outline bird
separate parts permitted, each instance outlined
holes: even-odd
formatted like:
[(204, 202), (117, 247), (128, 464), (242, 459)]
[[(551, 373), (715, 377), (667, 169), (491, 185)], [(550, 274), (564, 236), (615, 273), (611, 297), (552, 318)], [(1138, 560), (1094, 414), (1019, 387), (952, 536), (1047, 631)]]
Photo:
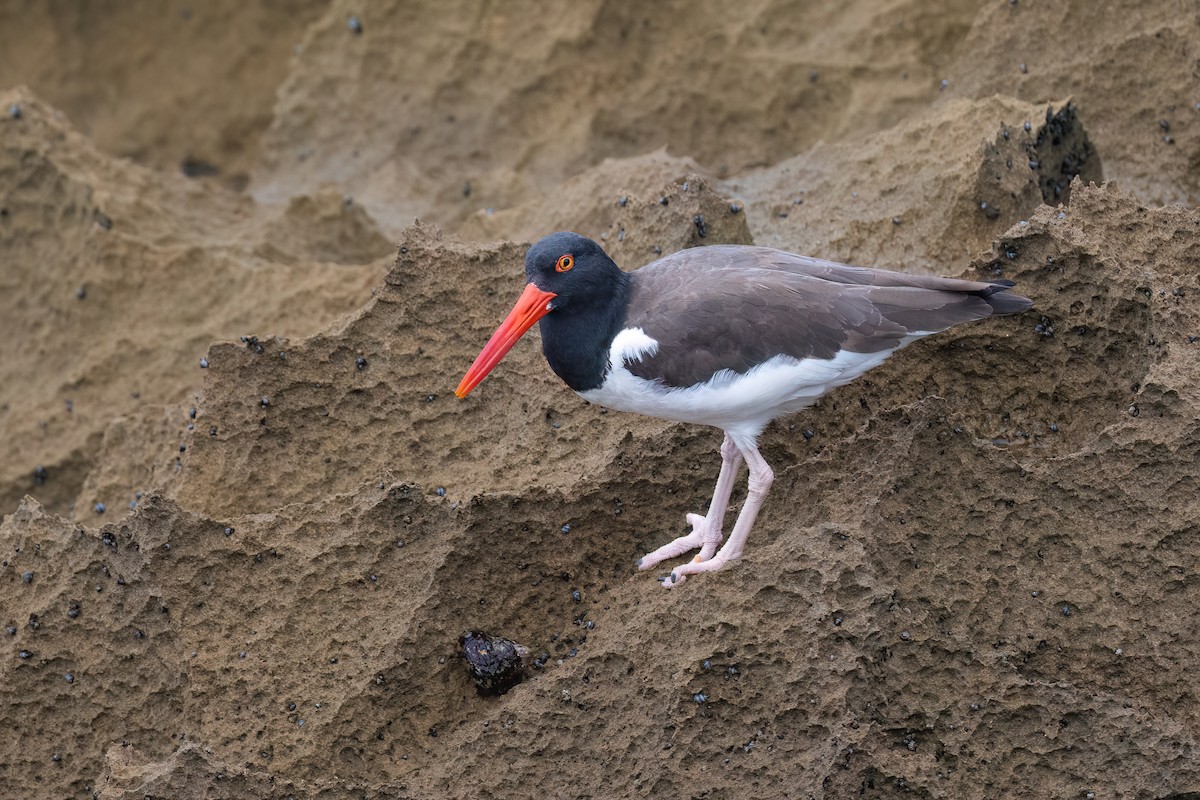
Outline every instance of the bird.
[[(1010, 291), (1014, 284), (1006, 280), (977, 281), (917, 275), (848, 265), (755, 245), (710, 245), (681, 250), (632, 271), (623, 271), (594, 240), (566, 230), (545, 236), (528, 249), (525, 260), (526, 285), (515, 305), (483, 348), (455, 391), (460, 400), (477, 386), (534, 323), (539, 324), (543, 353), (551, 369), (584, 400), (613, 409), (723, 430), (720, 473), (706, 513), (685, 515), (691, 530), (638, 559), (636, 566), (643, 571), (697, 549), (696, 555), (658, 580), (669, 589), (680, 585), (691, 575), (718, 570), (743, 556), (747, 538), (775, 477), (756, 443), (768, 422), (811, 406), (822, 396), (884, 362), (890, 355), (914, 341), (963, 323), (1027, 311), (1033, 301)], [(723, 524), (734, 484), (743, 463), (748, 467), (747, 495), (727, 540)]]

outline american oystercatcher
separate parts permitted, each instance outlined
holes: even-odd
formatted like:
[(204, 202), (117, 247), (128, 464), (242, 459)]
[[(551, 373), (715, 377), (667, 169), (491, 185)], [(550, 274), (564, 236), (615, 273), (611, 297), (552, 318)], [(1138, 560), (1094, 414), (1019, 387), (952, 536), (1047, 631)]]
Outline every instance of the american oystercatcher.
[[(512, 311), (491, 337), (455, 391), (459, 399), (467, 396), (535, 322), (540, 323), (543, 351), (551, 369), (585, 400), (618, 410), (636, 412), (670, 420), (711, 425), (723, 429), (722, 464), (708, 513), (686, 515), (692, 531), (642, 557), (636, 564), (644, 570), (698, 548), (700, 553), (662, 579), (663, 586), (674, 587), (691, 574), (716, 570), (742, 555), (746, 540), (775, 475), (758, 451), (756, 440), (770, 420), (810, 406), (824, 394), (882, 363), (889, 355), (913, 341), (961, 323), (1024, 311), (1032, 306), (1030, 299), (1009, 292), (1011, 281), (981, 282), (914, 275), (849, 266), (762, 247), (726, 245), (698, 247), (677, 252), (627, 274), (593, 241), (569, 231), (546, 236), (529, 249), (525, 262), (527, 285)], [(743, 459), (749, 468), (748, 494), (728, 540), (722, 547), (724, 519), (734, 481)]]

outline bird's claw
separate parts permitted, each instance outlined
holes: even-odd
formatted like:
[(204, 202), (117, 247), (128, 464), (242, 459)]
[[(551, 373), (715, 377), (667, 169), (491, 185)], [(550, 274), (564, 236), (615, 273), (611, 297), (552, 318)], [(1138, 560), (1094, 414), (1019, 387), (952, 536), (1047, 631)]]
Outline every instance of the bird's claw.
[(681, 584), (686, 581), (688, 575), (692, 575), (720, 570), (729, 563), (736, 560), (740, 557), (740, 552), (730, 555), (718, 554), (711, 559), (704, 561), (698, 561), (694, 560), (674, 568), (667, 579), (661, 580), (663, 587), (672, 588)]
[(677, 572), (673, 572), (667, 576), (660, 576), (659, 580), (662, 586), (669, 589), (679, 585), (686, 580), (686, 576)]

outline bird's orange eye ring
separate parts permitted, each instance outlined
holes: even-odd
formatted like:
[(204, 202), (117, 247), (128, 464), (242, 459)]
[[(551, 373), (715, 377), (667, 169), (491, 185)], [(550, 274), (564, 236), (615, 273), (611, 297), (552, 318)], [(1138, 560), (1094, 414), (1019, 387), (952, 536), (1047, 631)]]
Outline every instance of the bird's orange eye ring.
[(570, 254), (563, 254), (557, 261), (555, 268), (557, 272), (565, 272), (571, 270), (574, 265), (574, 257)]

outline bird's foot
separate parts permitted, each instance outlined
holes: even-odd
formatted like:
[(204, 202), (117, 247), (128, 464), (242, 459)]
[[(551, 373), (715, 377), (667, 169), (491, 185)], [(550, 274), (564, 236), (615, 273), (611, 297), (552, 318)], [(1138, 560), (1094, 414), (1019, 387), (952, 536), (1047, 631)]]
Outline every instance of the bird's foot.
[(740, 555), (728, 555), (722, 550), (710, 559), (703, 561), (695, 560), (681, 565), (673, 569), (669, 575), (659, 579), (664, 588), (673, 588), (683, 583), (688, 575), (714, 571), (721, 569)]
[(644, 556), (637, 561), (638, 570), (647, 570), (667, 559), (674, 558), (691, 550), (699, 549), (699, 553), (693, 559), (698, 562), (706, 561), (712, 558), (723, 539), (718, 522), (710, 522), (709, 518), (701, 515), (689, 513), (686, 518), (692, 529), (691, 533), (680, 537)]

